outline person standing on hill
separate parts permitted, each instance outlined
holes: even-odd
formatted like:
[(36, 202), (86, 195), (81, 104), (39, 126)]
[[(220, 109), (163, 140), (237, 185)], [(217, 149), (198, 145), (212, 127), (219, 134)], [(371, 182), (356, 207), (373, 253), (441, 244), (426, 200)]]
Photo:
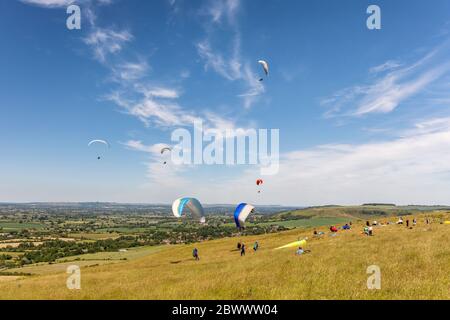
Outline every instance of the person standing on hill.
[(198, 249), (196, 248), (194, 248), (193, 252), (193, 256), (196, 261), (197, 261), (201, 260), (199, 258)]
[(416, 226), (417, 222), (417, 220), (415, 217), (413, 220), (413, 226)]
[(410, 219), (406, 220), (406, 225), (408, 229), (409, 226), (409, 220)]
[(259, 243), (256, 241), (254, 244), (253, 249), (255, 252), (259, 249)]
[(245, 256), (245, 245), (246, 244), (242, 243), (241, 250), (241, 256)]
[(237, 245), (237, 249), (240, 250), (242, 245), (241, 244), (240, 240)]

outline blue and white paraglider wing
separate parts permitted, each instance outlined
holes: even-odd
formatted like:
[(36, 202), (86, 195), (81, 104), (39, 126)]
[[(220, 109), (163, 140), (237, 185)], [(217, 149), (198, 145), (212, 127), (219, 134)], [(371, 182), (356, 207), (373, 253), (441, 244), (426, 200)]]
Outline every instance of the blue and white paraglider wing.
[(175, 200), (172, 205), (172, 211), (175, 217), (180, 218), (183, 216), (184, 208), (187, 207), (190, 211), (192, 215), (193, 216), (200, 219), (200, 223), (204, 223), (206, 222), (204, 210), (201, 204), (197, 199), (193, 198), (182, 198)]
[(237, 228), (245, 228), (245, 222), (250, 213), (254, 212), (255, 207), (251, 205), (244, 203), (240, 203), (237, 207), (234, 213), (234, 218), (236, 225)]

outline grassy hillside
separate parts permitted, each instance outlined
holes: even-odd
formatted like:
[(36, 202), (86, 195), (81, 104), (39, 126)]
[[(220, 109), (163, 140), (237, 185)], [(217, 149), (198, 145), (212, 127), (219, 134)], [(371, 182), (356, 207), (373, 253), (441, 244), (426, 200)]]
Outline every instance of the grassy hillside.
[[(418, 226), (411, 230), (403, 226), (392, 225), (375, 228), (375, 237), (361, 236), (362, 225), (354, 225), (353, 231), (339, 232), (336, 237), (326, 236), (322, 239), (309, 239), (307, 247), (312, 252), (302, 256), (295, 256), (295, 248), (279, 251), (272, 249), (307, 236), (311, 237), (311, 230), (293, 230), (277, 234), (241, 238), (250, 247), (255, 240), (259, 241), (262, 249), (256, 253), (248, 249), (247, 256), (241, 257), (235, 249), (238, 238), (229, 238), (192, 245), (166, 246), (137, 255), (134, 259), (110, 264), (82, 268), (81, 291), (69, 291), (65, 285), (67, 276), (64, 272), (0, 281), (0, 299), (7, 299), (450, 299), (450, 226), (437, 224), (426, 226), (421, 218)], [(367, 267), (374, 264), (380, 266), (382, 274), (382, 290), (367, 290)], [(198, 247), (201, 259), (196, 263), (190, 256), (194, 246)]]
[(277, 218), (287, 219), (292, 218), (301, 218), (326, 217), (340, 217), (350, 219), (370, 219), (374, 217), (382, 217), (405, 216), (415, 214), (419, 214), (435, 210), (435, 214), (446, 214), (450, 212), (450, 208), (446, 207), (406, 206), (382, 205), (364, 205), (360, 206), (332, 206), (310, 207), (304, 209), (282, 212), (273, 216)]

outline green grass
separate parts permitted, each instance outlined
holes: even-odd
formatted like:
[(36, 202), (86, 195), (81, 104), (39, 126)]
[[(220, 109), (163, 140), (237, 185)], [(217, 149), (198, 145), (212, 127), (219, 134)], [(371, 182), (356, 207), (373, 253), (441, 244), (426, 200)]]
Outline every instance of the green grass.
[(72, 234), (68, 234), (69, 238), (73, 238), (78, 240), (82, 239), (83, 240), (97, 240), (114, 239), (120, 237), (120, 234), (116, 233), (70, 233)]
[(10, 269), (6, 270), (11, 273), (25, 273), (35, 275), (41, 275), (61, 273), (65, 273), (69, 265), (76, 265), (80, 267), (90, 267), (113, 263), (123, 262), (126, 260), (132, 260), (144, 257), (158, 252), (164, 249), (164, 247), (153, 247), (145, 246), (147, 247), (142, 247), (127, 249), (127, 252), (105, 252), (68, 257), (59, 259), (54, 263), (50, 264), (46, 263), (42, 263), (29, 265), (19, 268)]
[(45, 228), (45, 224), (35, 223), (28, 223), (8, 222), (0, 222), (0, 228), (2, 228), (2, 231), (5, 232), (16, 231), (20, 231), (26, 229), (35, 229), (39, 230)]
[(37, 275), (41, 275), (58, 274), (65, 273), (67, 269), (71, 265), (76, 265), (80, 267), (89, 267), (102, 265), (116, 263), (121, 262), (117, 260), (90, 260), (88, 261), (77, 261), (51, 264), (45, 263), (30, 265), (18, 268), (11, 269), (5, 270), (11, 273), (28, 274)]
[(160, 251), (165, 247), (157, 246), (147, 246), (145, 247), (140, 247), (127, 249), (127, 252), (121, 252), (120, 251), (114, 252), (101, 252), (97, 253), (80, 255), (76, 256), (68, 257), (57, 260), (57, 262), (73, 261), (78, 260), (84, 261), (95, 260), (121, 260), (125, 259), (130, 260), (140, 258)]
[(140, 228), (126, 227), (120, 227), (102, 228), (97, 230), (97, 232), (103, 233), (107, 233), (111, 232), (120, 233), (130, 234), (141, 233), (148, 232), (146, 231), (153, 229), (154, 231), (155, 227), (153, 226), (151, 227)]

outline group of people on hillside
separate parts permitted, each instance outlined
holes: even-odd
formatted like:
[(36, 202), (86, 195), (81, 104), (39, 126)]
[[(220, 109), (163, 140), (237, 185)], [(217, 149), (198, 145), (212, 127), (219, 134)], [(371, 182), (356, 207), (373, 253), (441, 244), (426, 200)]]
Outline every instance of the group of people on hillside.
[[(240, 251), (240, 255), (243, 256), (245, 256), (246, 252), (246, 247), (245, 243), (239, 242), (238, 242), (237, 246), (237, 250)], [(200, 260), (199, 255), (199, 250), (196, 248), (194, 248), (192, 253), (195, 260), (198, 261)], [(253, 248), (254, 252), (258, 251), (259, 247), (259, 245), (258, 241), (256, 241), (253, 246)]]
[[(241, 256), (245, 256), (246, 245), (240, 241), (239, 243), (238, 241), (237, 247), (238, 251), (240, 251)], [(259, 248), (259, 243), (256, 241), (253, 246), (253, 249), (255, 253)]]
[[(382, 223), (375, 221), (371, 222), (367, 221), (366, 222), (363, 233), (368, 236), (373, 236), (374, 234), (373, 226), (382, 226), (391, 224), (390, 222)], [(240, 253), (241, 256), (245, 256), (246, 252), (246, 246), (244, 242), (239, 241), (237, 245), (237, 249)], [(405, 223), (403, 219), (404, 218), (400, 217), (396, 224), (401, 225), (406, 224), (406, 227), (412, 229), (410, 221), (408, 218)], [(296, 255), (302, 255), (311, 251), (306, 250), (300, 247), (296, 251)], [(199, 256), (199, 252), (197, 248), (194, 248), (193, 252), (193, 256), (196, 261), (200, 260)], [(313, 234), (314, 237), (320, 237), (326, 233), (314, 229)], [(341, 227), (342, 230), (350, 230), (353, 222), (350, 222)], [(329, 228), (332, 235), (338, 232), (339, 229), (334, 225)], [(253, 246), (253, 251), (257, 252), (259, 248), (259, 243), (256, 241)], [(426, 217), (426, 225), (431, 224), (431, 219), (428, 217)], [(417, 225), (417, 219), (413, 218), (412, 223), (413, 227)]]

